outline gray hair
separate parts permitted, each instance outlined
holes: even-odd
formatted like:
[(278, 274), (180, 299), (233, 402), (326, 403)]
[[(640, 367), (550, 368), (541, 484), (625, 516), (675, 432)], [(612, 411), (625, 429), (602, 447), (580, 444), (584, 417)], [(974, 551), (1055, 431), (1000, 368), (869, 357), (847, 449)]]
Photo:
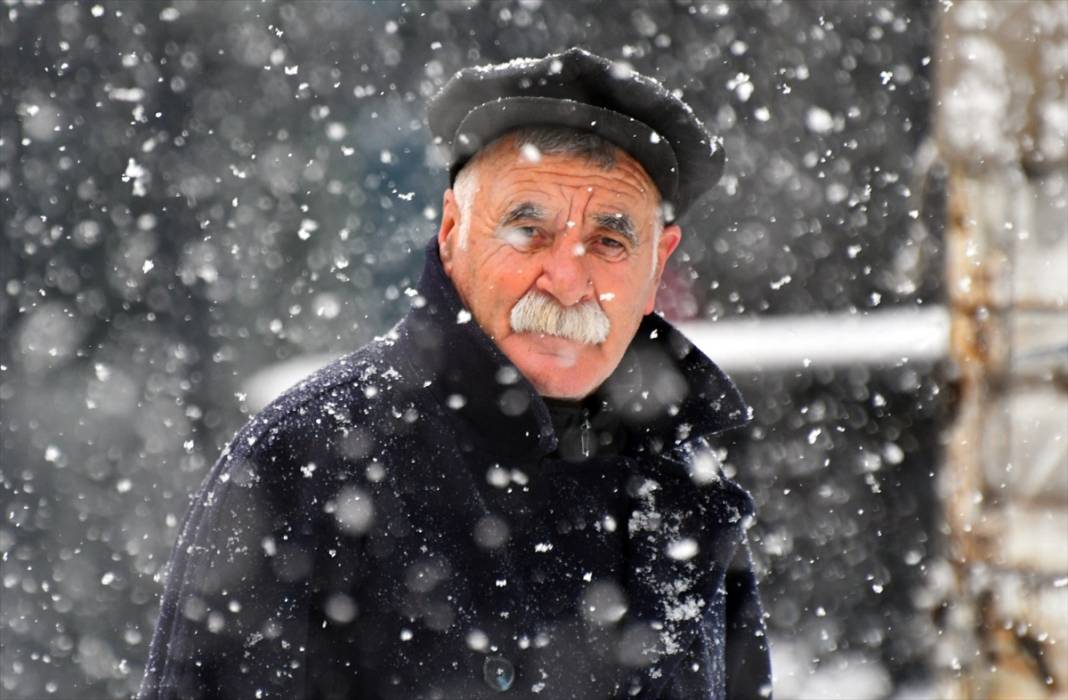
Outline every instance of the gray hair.
[(582, 158), (587, 162), (607, 171), (616, 165), (618, 146), (594, 133), (561, 126), (527, 126), (518, 128), (508, 133), (521, 146), (533, 146), (539, 153), (551, 155), (568, 155)]
[[(609, 170), (617, 164), (617, 155), (622, 149), (606, 139), (594, 133), (562, 126), (544, 125), (519, 127), (508, 132), (478, 151), (458, 172), (454, 181), (453, 188), (461, 214), (460, 231), (460, 246), (465, 249), (474, 195), (474, 166), (503, 138), (513, 138), (520, 150), (531, 147), (536, 158), (539, 154), (576, 156), (603, 170)], [(665, 223), (665, 213), (662, 206), (657, 206), (652, 240), (655, 248), (659, 240)], [(655, 252), (653, 256), (655, 270), (656, 257)]]

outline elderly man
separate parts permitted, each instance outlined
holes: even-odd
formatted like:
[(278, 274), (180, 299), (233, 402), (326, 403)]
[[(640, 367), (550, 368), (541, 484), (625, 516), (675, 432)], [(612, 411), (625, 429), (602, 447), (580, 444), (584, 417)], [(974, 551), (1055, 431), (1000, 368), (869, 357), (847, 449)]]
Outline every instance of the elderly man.
[(429, 125), (448, 156), (452, 181), (411, 312), (387, 335), (322, 369), (275, 401), (242, 429), (201, 486), (175, 547), (141, 697), (478, 699), (504, 695), (545, 698), (754, 698), (770, 696), (768, 651), (745, 531), (753, 509), (749, 495), (721, 475), (707, 438), (748, 421), (748, 408), (725, 375), (652, 310), (663, 268), (681, 239), (675, 218), (717, 179), (723, 153), (686, 105), (653, 81), (574, 48), (564, 54), (460, 71), (430, 105)]

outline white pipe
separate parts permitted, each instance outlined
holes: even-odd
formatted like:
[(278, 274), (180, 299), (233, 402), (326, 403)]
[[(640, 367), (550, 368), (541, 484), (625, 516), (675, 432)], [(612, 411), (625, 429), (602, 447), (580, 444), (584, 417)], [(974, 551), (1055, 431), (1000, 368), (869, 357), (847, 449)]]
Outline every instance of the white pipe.
[(947, 356), (949, 347), (949, 312), (945, 306), (913, 309), (890, 309), (852, 314), (770, 316), (719, 321), (691, 321), (677, 324), (680, 330), (703, 352), (725, 370), (764, 370), (859, 364), (894, 364), (903, 361), (929, 361)]
[[(697, 347), (728, 372), (743, 370), (768, 370), (856, 364), (895, 364), (903, 360), (926, 361), (947, 356), (949, 340), (949, 312), (944, 306), (913, 309), (891, 309), (853, 314), (770, 316), (756, 318), (682, 322), (676, 325)], [(250, 376), (244, 384), (247, 408), (257, 412), (283, 391), (336, 358), (336, 354), (319, 354), (298, 357), (266, 367)]]

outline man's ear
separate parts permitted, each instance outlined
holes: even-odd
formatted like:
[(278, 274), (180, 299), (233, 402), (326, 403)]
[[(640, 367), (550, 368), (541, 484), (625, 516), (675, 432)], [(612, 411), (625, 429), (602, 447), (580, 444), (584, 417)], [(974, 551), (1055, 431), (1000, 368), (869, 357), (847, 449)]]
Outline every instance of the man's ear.
[(656, 260), (653, 282), (647, 302), (643, 313), (647, 315), (655, 309), (656, 296), (667, 261), (676, 249), (681, 241), (681, 229), (678, 225), (672, 224), (664, 227), (655, 250)]
[(459, 231), (460, 222), (459, 209), (453, 189), (447, 189), (443, 195), (441, 223), (437, 235), (439, 253), (445, 272), (451, 274), (454, 247), (458, 244), (460, 236)]

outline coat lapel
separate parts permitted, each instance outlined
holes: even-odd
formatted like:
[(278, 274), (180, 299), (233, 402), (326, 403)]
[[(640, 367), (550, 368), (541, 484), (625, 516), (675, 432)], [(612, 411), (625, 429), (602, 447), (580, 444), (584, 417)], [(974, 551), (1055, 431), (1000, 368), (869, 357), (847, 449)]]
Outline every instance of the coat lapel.
[(673, 675), (699, 634), (702, 623), (713, 613), (713, 601), (723, 583), (728, 565), (754, 513), (753, 501), (744, 489), (721, 477), (704, 477), (705, 484), (693, 480), (695, 460), (713, 459), (711, 453), (677, 449), (673, 454), (660, 456), (639, 467), (640, 481), (636, 505), (628, 525), (631, 544), (627, 578), (631, 621), (653, 631), (645, 636), (642, 697), (658, 697), (664, 685)]

